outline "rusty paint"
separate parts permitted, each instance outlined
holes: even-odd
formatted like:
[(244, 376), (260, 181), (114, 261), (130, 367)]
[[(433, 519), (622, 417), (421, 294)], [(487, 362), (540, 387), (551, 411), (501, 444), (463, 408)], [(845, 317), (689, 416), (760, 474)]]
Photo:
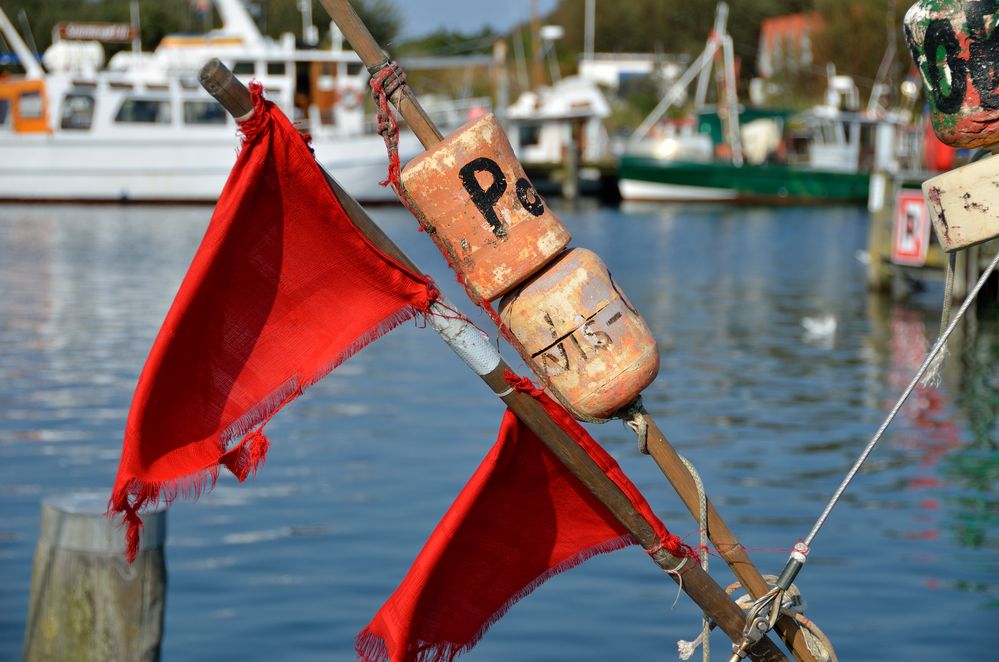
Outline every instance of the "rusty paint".
[(968, 2), (964, 0), (920, 0), (909, 9), (904, 19), (904, 31), (913, 58), (921, 75), (929, 103), (932, 126), (942, 142), (958, 148), (972, 148), (999, 143), (999, 93), (996, 73), (999, 68), (999, 33), (996, 29), (997, 16), (986, 2)]
[(528, 180), (505, 135), (493, 115), (487, 115), (458, 129), (433, 148), (413, 159), (402, 171), (402, 182), (407, 196), (418, 213), (425, 228), (433, 228), (432, 237), (454, 268), (460, 272), (470, 292), (484, 301), (496, 299), (526, 280), (568, 245), (571, 235), (553, 214)]
[(500, 305), (500, 316), (522, 346), (524, 358), (548, 387), (579, 418), (605, 418), (630, 402), (656, 377), (659, 367), (659, 355), (656, 342), (648, 327), (629, 301), (621, 294), (600, 258), (586, 249), (576, 248), (564, 253), (519, 289), (503, 298)]
[(938, 237), (944, 240), (940, 243), (950, 244), (952, 241), (949, 224), (941, 200), (941, 191), (939, 187), (933, 186), (929, 186), (927, 192), (927, 196), (931, 213), (931, 219), (934, 223), (936, 232)]

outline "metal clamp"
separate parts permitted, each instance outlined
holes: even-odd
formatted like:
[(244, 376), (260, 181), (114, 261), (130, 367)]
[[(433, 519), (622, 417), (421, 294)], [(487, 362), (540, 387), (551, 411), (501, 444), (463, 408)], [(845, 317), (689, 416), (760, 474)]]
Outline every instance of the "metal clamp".
[(784, 590), (778, 586), (772, 589), (754, 603), (747, 616), (746, 626), (743, 631), (743, 637), (739, 644), (733, 646), (733, 653), (728, 662), (737, 662), (746, 657), (750, 649), (758, 643), (774, 626), (780, 614), (780, 608), (783, 601)]

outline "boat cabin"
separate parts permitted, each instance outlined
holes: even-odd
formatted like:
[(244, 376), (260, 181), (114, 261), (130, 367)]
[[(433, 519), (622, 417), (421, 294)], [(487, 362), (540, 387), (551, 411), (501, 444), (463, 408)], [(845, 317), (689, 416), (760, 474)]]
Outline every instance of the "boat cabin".
[(44, 82), (40, 80), (25, 80), (0, 77), (0, 132), (29, 133), (49, 133), (49, 127), (46, 119), (48, 107)]

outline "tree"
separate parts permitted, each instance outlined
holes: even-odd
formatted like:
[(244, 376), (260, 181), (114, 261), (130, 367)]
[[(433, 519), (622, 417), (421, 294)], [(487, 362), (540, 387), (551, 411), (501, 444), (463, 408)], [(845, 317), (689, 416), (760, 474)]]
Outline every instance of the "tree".
[[(31, 35), (21, 34), (29, 44), (33, 41), (40, 52), (50, 45), (53, 26), (62, 21), (91, 21), (128, 23), (130, 19), (130, 1), (125, 0), (0, 0), (0, 6), (16, 25), (19, 13), (24, 10), (31, 27)], [(193, 0), (139, 0), (143, 49), (151, 50), (168, 34), (183, 32), (199, 32), (220, 25), (214, 12), (204, 15), (198, 14)], [(243, 0), (263, 33), (275, 37), (287, 32), (300, 34), (302, 22), (297, 0)], [(353, 5), (380, 44), (388, 44), (397, 38), (401, 28), (401, 19), (393, 0), (353, 0)], [(322, 26), (328, 24), (328, 17), (318, 0), (312, 0), (314, 21)]]
[(839, 73), (851, 75), (861, 90), (862, 98), (866, 97), (873, 84), (887, 47), (888, 36), (894, 31), (896, 42), (896, 55), (891, 80), (898, 81), (902, 73), (912, 65), (901, 29), (903, 16), (909, 6), (909, 2), (898, 3), (893, 0), (816, 0), (816, 8), (824, 22), (824, 29), (814, 38), (815, 62), (823, 67), (827, 62), (833, 63)]

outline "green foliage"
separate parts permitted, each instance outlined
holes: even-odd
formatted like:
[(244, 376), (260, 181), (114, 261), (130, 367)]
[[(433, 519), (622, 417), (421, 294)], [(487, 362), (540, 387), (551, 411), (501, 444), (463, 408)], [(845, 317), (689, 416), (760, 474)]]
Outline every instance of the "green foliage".
[[(43, 51), (51, 42), (52, 29), (59, 21), (90, 21), (128, 23), (130, 18), (130, 0), (0, 0), (0, 5), (11, 20), (23, 32), (17, 17), (22, 8), (26, 13), (34, 40), (39, 50)], [(140, 0), (140, 9), (143, 49), (152, 50), (166, 34), (204, 32), (221, 24), (214, 10), (206, 15), (196, 13), (192, 0)], [(262, 32), (274, 37), (290, 31), (300, 37), (302, 22), (297, 0), (244, 0)], [(401, 30), (401, 18), (393, 0), (353, 0), (352, 4), (379, 44), (387, 45), (394, 41)], [(318, 0), (312, 0), (313, 19), (323, 35), (327, 32), (328, 16)]]
[[(130, 23), (130, 3), (126, 0), (47, 0), (40, 2), (29, 0), (0, 0), (0, 6), (15, 25), (29, 46), (32, 38), (41, 52), (52, 42), (52, 30), (57, 23), (64, 21)], [(187, 32), (197, 29), (196, 15), (189, 0), (139, 0), (143, 48), (152, 49), (164, 35), (179, 32)], [(31, 28), (31, 38), (25, 32), (18, 16), (23, 9)]]
[(440, 29), (425, 36), (408, 40), (400, 44), (397, 52), (409, 55), (437, 55), (442, 56), (476, 54), (491, 54), (495, 42), (500, 36), (489, 26), (485, 26), (476, 32), (464, 33), (444, 29)]
[[(686, 53), (695, 57), (703, 48), (714, 21), (717, 0), (630, 0), (623, 2), (596, 1), (595, 49), (599, 52), (658, 52), (672, 54)], [(743, 60), (742, 77), (746, 80), (754, 74), (760, 24), (764, 18), (797, 12), (811, 10), (815, 0), (731, 0), (728, 27), (733, 39), (737, 56)], [(579, 0), (562, 0), (545, 21), (564, 26), (567, 35), (558, 45), (559, 50), (577, 54), (583, 51), (585, 3)]]
[(823, 18), (825, 25), (824, 30), (815, 37), (813, 44), (816, 64), (835, 63), (838, 72), (853, 76), (861, 91), (861, 97), (865, 99), (870, 90), (886, 49), (887, 36), (890, 28), (894, 27), (896, 42), (896, 56), (892, 80), (899, 81), (901, 76), (912, 64), (902, 33), (902, 18), (911, 3), (892, 0), (816, 0), (816, 9)]

